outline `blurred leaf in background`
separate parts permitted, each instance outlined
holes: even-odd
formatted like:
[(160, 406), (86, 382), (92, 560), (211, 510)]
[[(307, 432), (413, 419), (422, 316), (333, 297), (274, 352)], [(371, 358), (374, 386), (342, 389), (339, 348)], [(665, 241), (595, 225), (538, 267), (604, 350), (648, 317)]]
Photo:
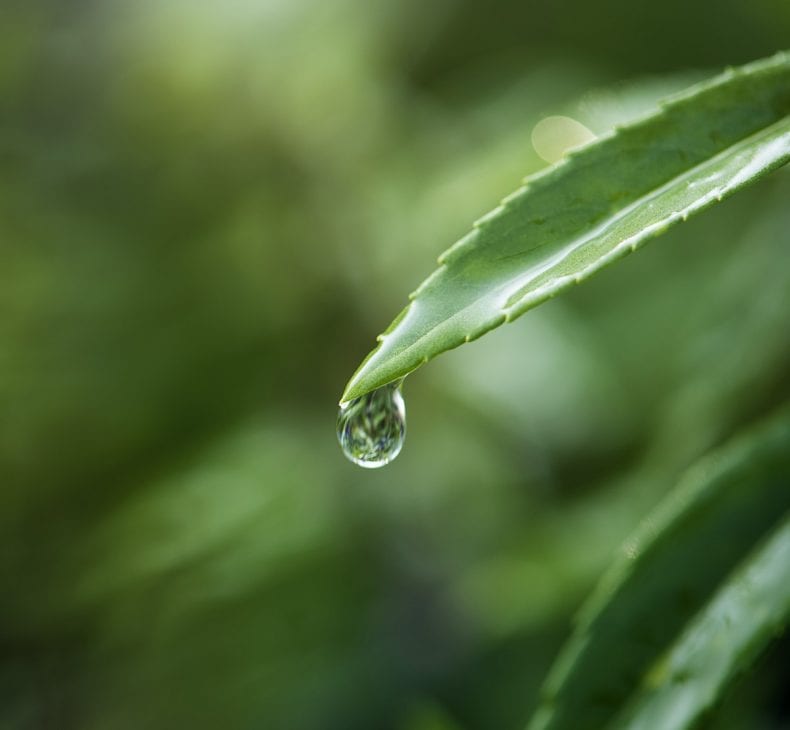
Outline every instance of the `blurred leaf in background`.
[[(57, 2), (9, 0), (0, 10), (0, 622), (0, 728), (21, 728), (448, 728), (522, 728), (574, 612), (617, 546), (690, 462), (788, 397), (790, 272), (785, 265), (790, 179), (785, 170), (524, 320), (430, 366), (408, 384), (410, 439), (398, 462), (374, 474), (346, 463), (333, 434), (337, 395), (351, 370), (436, 255), (543, 161), (532, 145), (532, 131), (546, 116), (569, 116), (597, 134), (644, 112), (659, 98), (725, 66), (768, 55), (782, 46), (790, 30), (790, 7), (779, 1), (636, 5), (624, 2), (500, 4), (280, 0), (213, 2)], [(781, 643), (711, 722), (725, 728), (785, 725)]]

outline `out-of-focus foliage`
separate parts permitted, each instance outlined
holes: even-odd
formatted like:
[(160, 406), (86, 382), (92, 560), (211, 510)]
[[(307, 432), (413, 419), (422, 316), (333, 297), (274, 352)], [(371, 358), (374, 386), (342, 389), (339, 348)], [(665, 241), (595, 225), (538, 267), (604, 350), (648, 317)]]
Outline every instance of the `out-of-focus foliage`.
[[(397, 730), (521, 727), (577, 607), (621, 541), (691, 461), (785, 399), (790, 389), (790, 270), (785, 266), (790, 178), (782, 171), (579, 289), (415, 376), (408, 385), (409, 439), (398, 461), (376, 473), (346, 463), (333, 436), (337, 392), (409, 286), (470, 223), (543, 163), (531, 145), (531, 130), (548, 115), (566, 115), (599, 134), (719, 67), (771, 54), (789, 37), (790, 7), (775, 1), (639, 5), (613, 0), (602, 4), (419, 2), (280, 0), (212, 2), (55, 2), (11, 0), (0, 9), (0, 717), (2, 728), (393, 728)], [(785, 647), (776, 648), (711, 721), (721, 727), (782, 726)]]
[(575, 730), (623, 727), (686, 728), (719, 698), (736, 672), (748, 670), (750, 662), (786, 621), (790, 610), (790, 561), (785, 560), (790, 543), (787, 523), (778, 532), (778, 549), (753, 558), (750, 553), (790, 516), (790, 497), (785, 480), (790, 470), (790, 409), (694, 466), (682, 484), (642, 521), (581, 611), (574, 634), (554, 664), (530, 729)]
[(662, 666), (658, 667), (652, 679), (618, 721), (618, 726), (635, 730), (651, 730), (658, 727), (691, 727), (713, 706), (731, 681), (747, 668), (756, 655), (786, 627), (790, 604), (790, 522), (786, 515), (782, 522), (738, 569), (671, 648)]

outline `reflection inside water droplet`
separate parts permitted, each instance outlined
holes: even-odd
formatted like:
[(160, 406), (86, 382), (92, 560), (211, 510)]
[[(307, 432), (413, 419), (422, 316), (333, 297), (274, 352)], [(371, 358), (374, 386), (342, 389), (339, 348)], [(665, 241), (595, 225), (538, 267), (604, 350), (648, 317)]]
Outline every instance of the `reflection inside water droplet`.
[(337, 433), (339, 442), (347, 458), (360, 466), (367, 468), (377, 468), (385, 465), (391, 461), (400, 453), (405, 437), (406, 424), (405, 417), (405, 405), (400, 389), (402, 381), (391, 383), (351, 401), (340, 408), (337, 421)]

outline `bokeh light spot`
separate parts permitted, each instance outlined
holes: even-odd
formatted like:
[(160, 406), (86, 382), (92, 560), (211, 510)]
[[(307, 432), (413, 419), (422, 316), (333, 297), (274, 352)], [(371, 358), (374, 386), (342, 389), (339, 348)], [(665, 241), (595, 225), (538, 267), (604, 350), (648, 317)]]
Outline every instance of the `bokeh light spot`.
[(578, 121), (566, 116), (548, 116), (538, 122), (533, 129), (531, 138), (534, 149), (541, 158), (550, 163), (557, 162), (571, 149), (587, 143), (594, 139), (596, 135), (590, 130)]

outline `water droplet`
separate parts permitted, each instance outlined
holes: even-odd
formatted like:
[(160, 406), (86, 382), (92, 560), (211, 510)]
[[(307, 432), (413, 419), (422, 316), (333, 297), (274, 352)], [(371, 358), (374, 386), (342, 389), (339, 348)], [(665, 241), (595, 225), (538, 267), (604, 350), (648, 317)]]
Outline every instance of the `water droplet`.
[(340, 407), (337, 422), (337, 431), (338, 439), (345, 455), (353, 462), (365, 468), (376, 468), (386, 465), (398, 455), (404, 442), (406, 429), (405, 412), (405, 405), (400, 389), (402, 381), (386, 385), (349, 402)]

